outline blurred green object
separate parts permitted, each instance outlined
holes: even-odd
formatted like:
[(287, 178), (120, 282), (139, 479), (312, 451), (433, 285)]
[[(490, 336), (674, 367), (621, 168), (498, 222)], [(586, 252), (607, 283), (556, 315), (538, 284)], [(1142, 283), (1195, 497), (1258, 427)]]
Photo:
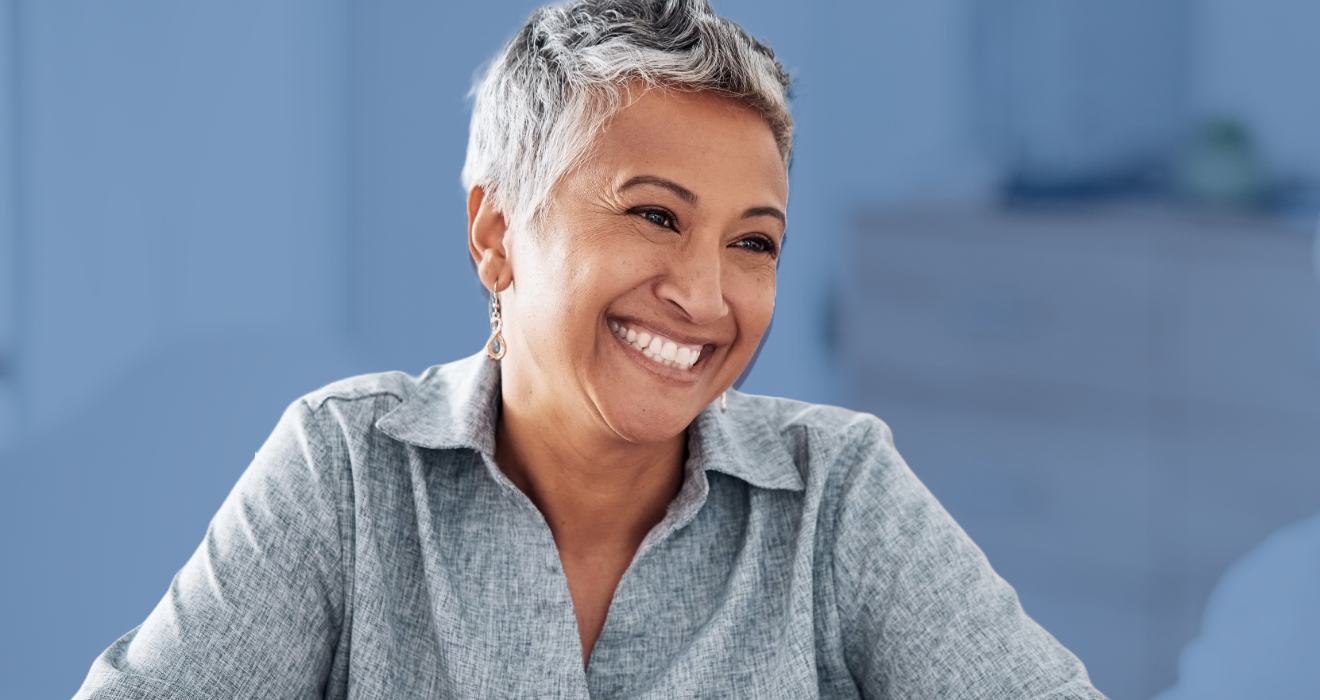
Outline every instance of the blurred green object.
[(1179, 164), (1177, 175), (1178, 189), (1183, 196), (1196, 203), (1217, 207), (1252, 208), (1264, 204), (1268, 190), (1268, 179), (1260, 162), (1249, 129), (1239, 121), (1221, 118), (1208, 121), (1198, 133)]

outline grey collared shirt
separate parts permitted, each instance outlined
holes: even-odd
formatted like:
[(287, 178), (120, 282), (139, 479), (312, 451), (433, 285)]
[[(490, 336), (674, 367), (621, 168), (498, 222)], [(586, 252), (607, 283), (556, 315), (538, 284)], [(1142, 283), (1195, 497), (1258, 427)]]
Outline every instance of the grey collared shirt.
[(550, 530), (534, 505), (499, 470), (493, 457), (499, 400), (499, 366), (481, 356), (430, 369), (418, 379), (398, 373), (363, 376), (334, 384), (293, 403), (214, 518), (203, 541), (148, 619), (99, 656), (77, 697), (92, 698), (904, 698), (1098, 698), (1081, 663), (1022, 612), (1014, 592), (900, 459), (886, 426), (874, 417), (828, 407), (729, 392), (728, 413), (709, 407), (691, 425), (684, 483), (661, 523), (649, 533), (617, 587), (604, 627), (585, 668), (571, 598)]

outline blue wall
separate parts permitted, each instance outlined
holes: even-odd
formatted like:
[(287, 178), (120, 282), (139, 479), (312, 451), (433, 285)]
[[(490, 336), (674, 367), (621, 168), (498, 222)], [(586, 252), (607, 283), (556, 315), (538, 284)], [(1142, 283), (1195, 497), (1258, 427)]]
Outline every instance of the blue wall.
[(210, 516), (289, 399), (353, 369), (345, 339), (348, 219), (346, 6), (311, 0), (304, 2), (105, 3), (47, 2), (5, 3), (10, 109), (12, 223), (5, 232), (19, 250), (14, 304), (17, 321), (9, 383), (17, 393), (19, 436), (0, 457), (6, 485), (0, 492), (0, 560), (4, 561), (0, 674), (7, 678), (6, 697), (70, 696), (99, 648), (144, 617), (198, 541)]
[[(388, 369), (416, 371), (475, 352), (485, 338), (484, 306), (465, 257), (463, 197), (457, 180), (466, 142), (466, 92), (474, 73), (537, 3), (295, 0), (223, 2), (0, 0), (0, 477), (0, 675), (14, 697), (71, 696), (95, 655), (146, 615), (201, 537), (208, 520), (287, 403), (306, 391), (347, 374)], [(857, 212), (896, 207), (972, 208), (992, 204), (1006, 172), (978, 139), (973, 0), (716, 0), (716, 9), (770, 40), (797, 77), (798, 144), (792, 171), (790, 225), (773, 337), (745, 389), (815, 401), (843, 402), (850, 380), (833, 361), (834, 311)], [(1320, 11), (1302, 0), (1186, 2), (1187, 119), (1227, 114), (1246, 120), (1274, 172), (1320, 180), (1320, 99), (1310, 87), (1320, 48), (1310, 35)]]

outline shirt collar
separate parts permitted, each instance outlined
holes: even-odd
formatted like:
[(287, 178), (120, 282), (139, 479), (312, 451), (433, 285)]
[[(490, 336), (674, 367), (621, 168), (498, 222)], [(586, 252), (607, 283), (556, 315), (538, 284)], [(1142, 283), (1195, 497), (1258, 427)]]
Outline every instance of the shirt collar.
[(420, 447), (434, 449), (472, 449), (491, 457), (495, 451), (495, 425), (498, 414), (500, 381), (498, 365), (483, 353), (452, 363), (431, 367), (418, 378), (416, 388), (402, 403), (377, 421), (376, 427), (392, 438)]
[[(420, 447), (432, 449), (473, 449), (493, 460), (495, 449), (495, 426), (499, 412), (500, 384), (499, 364), (487, 358), (484, 351), (463, 360), (430, 368), (419, 378), (416, 390), (398, 406), (377, 421), (376, 427), (392, 438)], [(689, 433), (690, 459), (707, 471), (718, 471), (761, 488), (799, 491), (804, 489), (802, 478), (782, 434), (748, 397), (730, 390), (727, 414), (713, 404), (702, 411), (692, 423)]]

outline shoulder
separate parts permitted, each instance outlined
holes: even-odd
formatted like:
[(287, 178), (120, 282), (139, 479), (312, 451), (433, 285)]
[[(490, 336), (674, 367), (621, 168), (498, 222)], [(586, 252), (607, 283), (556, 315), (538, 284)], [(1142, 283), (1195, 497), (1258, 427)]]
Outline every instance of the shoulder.
[(371, 436), (379, 419), (406, 401), (416, 390), (420, 379), (401, 372), (385, 372), (356, 376), (339, 380), (306, 394), (290, 403), (257, 457), (269, 457), (264, 466), (273, 469), (285, 463), (315, 462), (326, 467), (343, 462), (353, 444)]
[(432, 367), (416, 377), (399, 372), (364, 375), (336, 382), (304, 397), (296, 404), (308, 419), (323, 426), (332, 426), (350, 439), (366, 434), (421, 448), (438, 449), (466, 448), (493, 453), (494, 422), (498, 414), (499, 367), (482, 354)]
[(740, 419), (763, 422), (793, 457), (804, 479), (810, 480), (811, 471), (826, 471), (837, 477), (844, 477), (860, 468), (895, 467), (906, 470), (894, 447), (893, 435), (889, 426), (877, 416), (830, 405), (808, 403), (789, 399), (729, 392), (729, 412), (741, 414)]
[(805, 428), (831, 439), (845, 440), (876, 439), (892, 444), (892, 434), (887, 424), (879, 418), (871, 414), (825, 404), (815, 404), (784, 398), (746, 394), (730, 391), (730, 407), (737, 405), (766, 418), (783, 433)]
[(281, 422), (289, 423), (312, 444), (347, 450), (352, 444), (365, 440), (373, 444), (377, 441), (412, 443), (419, 442), (409, 438), (408, 431), (436, 432), (432, 422), (462, 423), (451, 409), (450, 402), (466, 393), (462, 383), (463, 368), (470, 363), (461, 361), (432, 367), (417, 376), (395, 371), (359, 375), (336, 381), (300, 397), (289, 406)]
[(951, 522), (931, 493), (908, 466), (895, 447), (892, 432), (886, 423), (872, 414), (826, 405), (812, 404), (785, 399), (729, 393), (729, 415), (739, 414), (738, 422), (760, 421), (765, 427), (761, 432), (777, 443), (774, 448), (762, 448), (761, 453), (780, 452), (795, 466), (805, 490), (806, 507), (817, 511), (825, 529), (820, 533), (830, 538), (854, 533), (866, 539), (882, 533), (896, 542), (895, 533), (913, 534), (929, 528), (942, 529)]
[(336, 381), (302, 396), (291, 404), (285, 414), (284, 420), (292, 422), (328, 440), (335, 440), (335, 436), (354, 437), (372, 431), (377, 420), (405, 402), (417, 392), (422, 377), (414, 377), (402, 372), (393, 371), (355, 376)]
[[(311, 392), (300, 398), (299, 402), (313, 412), (321, 411), (327, 402), (354, 402), (377, 399), (393, 400), (396, 404), (405, 401), (416, 392), (421, 379), (398, 371), (385, 372), (360, 375), (339, 380)], [(434, 372), (436, 368), (432, 368), (428, 373)]]

